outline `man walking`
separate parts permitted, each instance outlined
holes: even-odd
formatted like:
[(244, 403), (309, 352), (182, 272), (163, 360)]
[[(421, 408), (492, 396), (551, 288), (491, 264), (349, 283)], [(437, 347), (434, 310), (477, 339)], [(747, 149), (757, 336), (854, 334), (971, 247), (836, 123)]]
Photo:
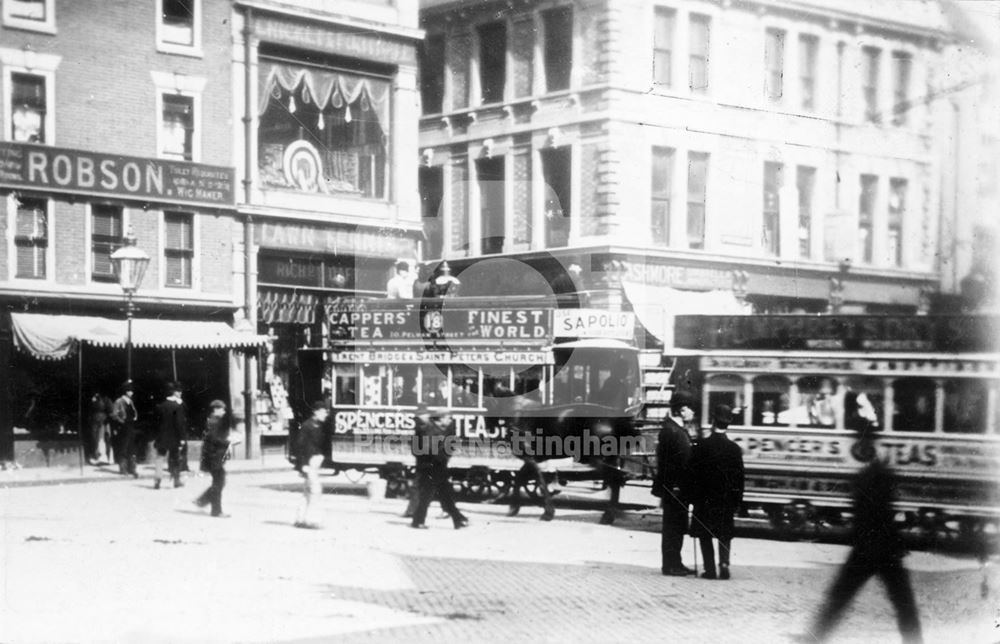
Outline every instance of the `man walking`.
[(178, 488), (184, 486), (180, 476), (181, 470), (181, 450), (187, 438), (187, 420), (182, 398), (182, 386), (176, 382), (168, 383), (168, 397), (157, 406), (158, 420), (158, 435), (154, 442), (155, 455), (154, 462), (155, 471), (154, 478), (154, 488), (159, 490), (163, 476), (163, 461), (167, 460), (167, 468), (173, 480), (174, 487)]
[(117, 438), (116, 455), (120, 473), (124, 475), (130, 475), (134, 478), (138, 478), (136, 466), (135, 441), (137, 412), (133, 401), (134, 391), (134, 386), (131, 381), (127, 381), (120, 387), (120, 395), (115, 401), (112, 407), (111, 418), (115, 425), (115, 433)]
[(432, 500), (436, 497), (444, 511), (451, 516), (455, 530), (468, 526), (468, 521), (455, 504), (448, 469), (449, 454), (445, 444), (445, 438), (451, 434), (452, 419), (446, 409), (432, 410), (430, 422), (417, 428), (425, 432), (423, 436), (418, 435), (415, 447), (418, 491), (418, 503), (413, 515), (411, 527), (418, 529), (426, 529), (425, 521), (428, 508)]
[(688, 531), (689, 489), (689, 463), (692, 449), (691, 440), (686, 426), (694, 420), (693, 403), (688, 395), (682, 392), (675, 392), (670, 399), (669, 415), (665, 417), (658, 438), (656, 453), (656, 470), (651, 493), (660, 498), (663, 511), (661, 538), (661, 571), (663, 575), (680, 576), (694, 574), (693, 570), (683, 565), (681, 554), (684, 534)]
[(864, 393), (848, 392), (844, 399), (845, 426), (858, 434), (852, 453), (858, 461), (869, 462), (858, 474), (853, 483), (852, 551), (829, 591), (825, 605), (809, 638), (819, 642), (825, 641), (849, 602), (870, 577), (878, 575), (884, 583), (897, 615), (897, 623), (904, 640), (909, 644), (918, 644), (923, 641), (920, 622), (908, 573), (902, 562), (906, 549), (895, 524), (893, 507), (894, 486), (892, 470), (878, 458), (874, 444), (877, 415)]
[[(698, 537), (705, 567), (702, 577), (706, 579), (729, 579), (731, 545), (734, 534), (734, 519), (744, 494), (744, 466), (741, 449), (724, 434), (733, 419), (732, 409), (727, 405), (717, 405), (714, 410), (713, 426), (702, 430), (700, 440), (693, 449), (690, 463), (694, 505), (692, 535)], [(719, 567), (717, 571), (713, 543), (713, 537), (719, 541)]]

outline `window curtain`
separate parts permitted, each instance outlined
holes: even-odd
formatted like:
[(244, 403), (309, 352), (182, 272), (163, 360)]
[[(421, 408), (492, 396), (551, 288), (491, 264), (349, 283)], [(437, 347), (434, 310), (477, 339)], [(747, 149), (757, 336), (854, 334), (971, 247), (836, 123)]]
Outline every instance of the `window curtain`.
[[(263, 80), (259, 97), (258, 115), (264, 114), (271, 99), (286, 99), (292, 103), (300, 101), (304, 104), (314, 103), (322, 110), (330, 107), (339, 110), (355, 104), (360, 98), (362, 111), (374, 110), (383, 135), (388, 135), (390, 85), (388, 81), (328, 70), (293, 66), (277, 63), (261, 64)], [(304, 85), (298, 93), (292, 94), (300, 84)]]

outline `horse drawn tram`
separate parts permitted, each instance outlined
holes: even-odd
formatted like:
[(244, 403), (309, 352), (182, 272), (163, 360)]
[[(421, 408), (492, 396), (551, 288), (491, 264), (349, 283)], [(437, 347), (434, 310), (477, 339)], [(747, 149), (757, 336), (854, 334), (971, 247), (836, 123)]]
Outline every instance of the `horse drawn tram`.
[(892, 465), (898, 476), (898, 509), (905, 513), (908, 525), (929, 535), (972, 536), (983, 532), (996, 535), (1000, 513), (1000, 362), (997, 317), (981, 316), (677, 316), (676, 346), (692, 355), (678, 358), (672, 377), (675, 385), (700, 389), (704, 424), (717, 403), (742, 409), (742, 419), (729, 427), (728, 435), (743, 448), (746, 471), (746, 504), (763, 509), (778, 528), (798, 530), (843, 522), (850, 503), (849, 479), (863, 464), (866, 455), (857, 453), (853, 434), (845, 429), (843, 399), (848, 390), (865, 394), (878, 415), (877, 457)]
[[(583, 445), (589, 432), (603, 441), (628, 433), (640, 406), (638, 351), (633, 342), (634, 313), (558, 308), (552, 298), (510, 297), (459, 297), (409, 300), (348, 299), (326, 310), (329, 338), (324, 348), (332, 401), (332, 444), (327, 466), (339, 471), (377, 472), (386, 482), (389, 496), (405, 491), (414, 461), (411, 450), (418, 409), (424, 406), (447, 409), (454, 422), (454, 441), (447, 444), (453, 456), (450, 464), (455, 484), (473, 498), (497, 497), (512, 492), (516, 473), (528, 463), (559, 457), (582, 457), (559, 462), (558, 479), (595, 479), (603, 476), (588, 463), (596, 444)], [(536, 482), (527, 491), (547, 496), (543, 476), (531, 477)], [(519, 427), (519, 439), (513, 440), (514, 427)]]

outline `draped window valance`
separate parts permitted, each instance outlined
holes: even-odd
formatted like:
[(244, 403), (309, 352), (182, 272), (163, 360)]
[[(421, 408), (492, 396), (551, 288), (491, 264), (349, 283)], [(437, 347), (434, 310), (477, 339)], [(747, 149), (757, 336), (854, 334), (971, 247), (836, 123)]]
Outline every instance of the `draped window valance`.
[(263, 114), (272, 99), (288, 102), (286, 107), (294, 113), (297, 103), (301, 105), (314, 105), (321, 111), (328, 109), (346, 112), (345, 118), (349, 123), (352, 118), (350, 111), (360, 109), (364, 112), (373, 109), (383, 134), (388, 134), (390, 99), (390, 82), (384, 80), (336, 71), (295, 66), (278, 63), (261, 63), (262, 79), (258, 114)]

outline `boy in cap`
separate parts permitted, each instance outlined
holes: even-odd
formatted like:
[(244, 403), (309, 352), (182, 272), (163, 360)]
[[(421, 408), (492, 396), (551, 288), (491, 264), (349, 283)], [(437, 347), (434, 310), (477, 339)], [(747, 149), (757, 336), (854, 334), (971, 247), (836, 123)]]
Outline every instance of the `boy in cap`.
[(134, 478), (138, 478), (135, 453), (135, 440), (137, 411), (133, 401), (134, 387), (132, 381), (126, 381), (120, 388), (120, 395), (114, 402), (112, 407), (111, 418), (115, 427), (116, 447), (116, 455), (120, 473), (124, 475), (130, 475)]
[(196, 499), (195, 504), (201, 507), (211, 504), (211, 513), (213, 517), (227, 518), (229, 515), (223, 513), (221, 505), (222, 493), (225, 483), (226, 476), (224, 464), (228, 457), (230, 443), (229, 438), (229, 426), (226, 404), (220, 400), (213, 400), (210, 404), (210, 413), (206, 421), (205, 437), (202, 447), (200, 470), (212, 474), (212, 484), (203, 494)]

